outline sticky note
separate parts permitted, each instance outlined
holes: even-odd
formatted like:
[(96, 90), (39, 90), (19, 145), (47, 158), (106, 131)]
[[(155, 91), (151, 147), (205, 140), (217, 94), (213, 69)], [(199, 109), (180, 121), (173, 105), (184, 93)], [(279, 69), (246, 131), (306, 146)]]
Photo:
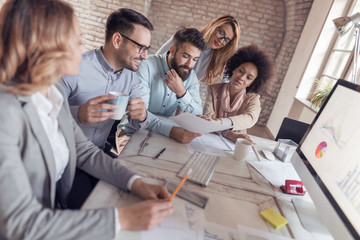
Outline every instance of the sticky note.
[(260, 216), (265, 220), (272, 226), (276, 229), (277, 229), (287, 224), (288, 222), (288, 220), (282, 216), (272, 208), (269, 208), (265, 210), (261, 212), (260, 211)]

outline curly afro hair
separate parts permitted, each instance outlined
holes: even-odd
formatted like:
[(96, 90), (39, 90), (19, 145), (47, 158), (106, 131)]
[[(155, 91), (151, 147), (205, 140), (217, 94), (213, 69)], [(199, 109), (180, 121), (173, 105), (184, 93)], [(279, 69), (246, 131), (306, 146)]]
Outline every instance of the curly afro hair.
[(256, 66), (258, 71), (258, 75), (254, 82), (246, 89), (247, 92), (251, 92), (258, 93), (265, 84), (267, 80), (273, 76), (273, 62), (268, 55), (261, 51), (257, 45), (251, 43), (251, 45), (238, 49), (234, 55), (230, 58), (226, 65), (225, 70), (225, 75), (230, 79), (233, 73), (233, 70), (240, 66), (242, 64), (247, 62), (251, 62)]

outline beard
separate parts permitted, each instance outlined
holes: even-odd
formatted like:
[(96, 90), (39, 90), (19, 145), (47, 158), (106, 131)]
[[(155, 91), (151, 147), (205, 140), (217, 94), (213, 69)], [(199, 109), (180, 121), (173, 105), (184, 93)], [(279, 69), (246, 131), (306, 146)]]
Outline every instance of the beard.
[[(175, 58), (176, 54), (175, 55), (170, 61), (170, 67), (176, 71), (179, 76), (182, 80), (183, 81), (187, 80), (192, 70), (192, 68), (190, 68), (184, 65), (178, 65), (178, 64)], [(183, 69), (188, 69), (188, 71), (184, 71)]]

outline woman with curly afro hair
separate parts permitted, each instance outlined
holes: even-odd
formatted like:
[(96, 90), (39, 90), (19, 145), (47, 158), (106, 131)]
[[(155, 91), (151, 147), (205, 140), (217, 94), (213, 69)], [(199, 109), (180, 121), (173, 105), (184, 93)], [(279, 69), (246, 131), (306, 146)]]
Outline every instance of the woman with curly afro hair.
[(231, 125), (233, 129), (224, 131), (221, 134), (235, 143), (239, 137), (251, 140), (246, 133), (246, 129), (251, 128), (257, 121), (261, 110), (260, 103), (260, 97), (259, 92), (266, 82), (273, 74), (273, 62), (264, 52), (259, 49), (257, 45), (252, 44), (248, 46), (240, 48), (229, 60), (226, 65), (225, 72), (225, 76), (229, 79), (229, 83), (219, 83), (208, 86), (207, 95), (204, 107), (204, 114), (203, 118), (207, 120), (226, 125)]

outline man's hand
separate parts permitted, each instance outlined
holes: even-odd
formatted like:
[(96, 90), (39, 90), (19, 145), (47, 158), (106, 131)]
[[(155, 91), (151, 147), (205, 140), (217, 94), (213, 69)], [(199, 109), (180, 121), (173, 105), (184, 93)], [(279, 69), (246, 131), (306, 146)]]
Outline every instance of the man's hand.
[(170, 195), (165, 186), (149, 184), (145, 182), (144, 182), (140, 179), (136, 179), (133, 183), (131, 187), (132, 191), (136, 192), (139, 196), (145, 199), (151, 199), (156, 200), (160, 199), (167, 200), (170, 196)]
[(203, 115), (196, 115), (199, 117), (205, 120), (219, 124), (222, 124), (222, 120), (218, 118), (213, 119), (213, 118)]
[(164, 221), (166, 217), (173, 213), (173, 207), (172, 202), (161, 200), (163, 201), (155, 200), (148, 200), (142, 202), (131, 205), (127, 207), (122, 208), (118, 208), (119, 218), (122, 230), (131, 230), (135, 231), (144, 230), (149, 230), (154, 228)]
[(98, 111), (101, 110), (113, 110), (117, 108), (115, 105), (107, 103), (108, 100), (117, 98), (113, 95), (101, 95), (103, 96), (96, 97), (88, 100), (86, 103), (79, 107), (78, 114), (78, 118), (80, 122), (84, 124), (88, 124), (92, 123), (99, 122), (106, 120), (115, 114), (114, 112), (106, 111)]
[(186, 144), (191, 142), (194, 138), (201, 136), (201, 134), (199, 133), (195, 133), (187, 131), (184, 129), (180, 127), (173, 127), (171, 130), (169, 135), (174, 139), (181, 143), (182, 143)]
[(127, 109), (129, 112), (130, 117), (135, 120), (144, 121), (147, 117), (147, 112), (145, 106), (145, 104), (141, 98), (133, 98), (129, 100), (129, 101)]
[(174, 69), (172, 69), (166, 74), (165, 78), (166, 76), (165, 82), (169, 89), (175, 93), (176, 93), (177, 97), (180, 98), (184, 96), (186, 92), (186, 89), (182, 80)]
[(249, 140), (252, 144), (257, 144), (253, 141), (252, 140), (249, 135), (245, 134), (236, 133), (232, 131), (228, 131), (227, 135), (226, 133), (226, 138), (227, 138), (233, 142), (236, 143), (236, 140), (239, 138), (241, 138)]

